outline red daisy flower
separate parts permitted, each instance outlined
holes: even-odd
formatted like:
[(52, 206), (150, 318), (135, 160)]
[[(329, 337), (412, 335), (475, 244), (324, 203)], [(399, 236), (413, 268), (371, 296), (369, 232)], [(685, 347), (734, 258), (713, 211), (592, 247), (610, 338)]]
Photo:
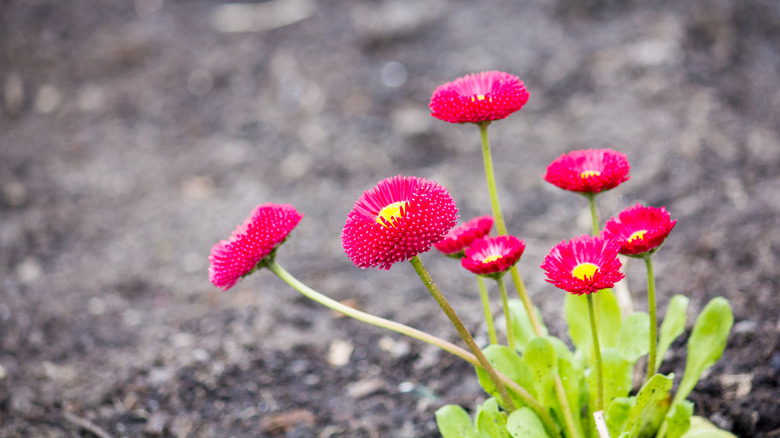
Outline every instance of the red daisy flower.
[(508, 235), (493, 237), (487, 237), (476, 240), (470, 247), (465, 250), (465, 256), (461, 260), (462, 266), (475, 274), (486, 276), (499, 276), (505, 272), (517, 263), (525, 249), (525, 245), (523, 241), (514, 236)]
[(663, 208), (647, 207), (637, 204), (620, 212), (618, 218), (613, 217), (606, 223), (604, 233), (605, 237), (615, 240), (620, 246), (620, 254), (634, 256), (649, 252), (654, 252), (666, 239), (676, 224), (677, 220), (671, 220), (669, 213)]
[(520, 110), (528, 100), (529, 95), (523, 82), (517, 77), (507, 73), (495, 71), (467, 75), (437, 87), (433, 93), (429, 106), (432, 116), (451, 123), (475, 123), (488, 122), (505, 118), (514, 112)]
[(465, 248), (471, 245), (477, 239), (487, 236), (493, 226), (494, 220), (491, 216), (482, 216), (473, 219), (454, 228), (448, 232), (444, 239), (434, 245), (435, 248), (446, 255), (456, 257), (461, 257)]
[(249, 274), (280, 245), (284, 242), (303, 216), (292, 205), (267, 203), (255, 208), (251, 215), (243, 224), (238, 226), (227, 241), (223, 240), (213, 246), (210, 255), (209, 280), (217, 287), (227, 290), (233, 286), (244, 276)]
[(360, 197), (349, 214), (342, 233), (342, 240), (345, 251), (355, 265), (363, 268), (376, 267), (387, 270), (396, 262), (407, 260), (430, 249), (432, 245), (440, 241), (456, 223), (458, 217), (456, 205), (447, 190), (438, 184), (421, 178), (397, 176), (381, 181), (373, 188)]
[(578, 295), (596, 292), (601, 289), (610, 288), (617, 282), (625, 277), (620, 271), (621, 263), (617, 256), (619, 248), (618, 244), (612, 240), (599, 236), (584, 235), (573, 239), (569, 242), (563, 241), (554, 247), (546, 257), (541, 267), (546, 271), (547, 281), (559, 288)]
[(630, 178), (629, 174), (630, 166), (625, 154), (609, 149), (589, 149), (576, 151), (561, 155), (548, 166), (544, 179), (556, 186), (566, 190), (584, 193), (596, 193), (613, 188), (626, 181)]

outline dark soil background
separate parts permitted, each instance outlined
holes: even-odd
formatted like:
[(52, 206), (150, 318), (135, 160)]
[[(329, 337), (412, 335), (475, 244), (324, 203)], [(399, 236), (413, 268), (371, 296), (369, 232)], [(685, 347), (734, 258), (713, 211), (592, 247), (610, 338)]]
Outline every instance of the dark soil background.
[[(586, 201), (542, 182), (545, 166), (562, 153), (578, 148), (609, 147), (626, 152), (632, 165), (632, 180), (598, 199), (603, 218), (639, 201), (666, 208), (680, 221), (664, 248), (654, 257), (662, 310), (674, 292), (691, 296), (689, 323), (712, 296), (727, 297), (737, 320), (724, 356), (692, 393), (697, 413), (743, 437), (780, 437), (779, 377), (780, 149), (780, 3), (772, 0), (632, 0), (446, 1), (270, 0), (236, 12), (217, 0), (0, 0), (0, 435), (10, 437), (131, 436), (437, 437), (433, 413), (441, 405), (457, 402), (470, 409), (484, 397), (469, 366), (426, 345), (338, 316), (304, 298), (264, 270), (224, 294), (207, 282), (208, 252), (261, 202), (293, 203), (306, 216), (279, 254), (279, 262), (305, 282), (337, 299), (454, 340), (456, 335), (406, 263), (385, 271), (355, 269), (340, 249), (340, 229), (356, 198), (380, 179), (399, 174), (423, 176), (449, 187), (465, 219), (489, 212), (477, 129), (434, 120), (427, 114), (428, 99), (435, 86), (471, 72), (496, 69), (514, 73), (525, 81), (532, 97), (523, 111), (490, 126), (502, 201), (509, 228), (529, 246), (519, 268), (552, 333), (563, 337), (562, 292), (545, 283), (538, 266), (555, 242), (589, 231)], [(422, 257), (443, 290), (479, 338), (485, 340), (475, 282), (452, 261), (431, 253)], [(645, 296), (644, 266), (628, 263), (628, 286), (641, 309)], [(682, 374), (686, 352), (679, 340), (662, 370)]]

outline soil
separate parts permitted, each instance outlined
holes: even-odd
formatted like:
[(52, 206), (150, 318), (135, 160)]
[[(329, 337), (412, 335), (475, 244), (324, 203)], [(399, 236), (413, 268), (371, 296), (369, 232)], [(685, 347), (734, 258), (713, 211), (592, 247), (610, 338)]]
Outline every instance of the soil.
[[(559, 291), (544, 282), (538, 265), (555, 242), (589, 231), (585, 200), (542, 182), (545, 166), (562, 153), (579, 148), (608, 147), (626, 152), (632, 165), (632, 180), (598, 198), (601, 215), (607, 217), (636, 202), (666, 207), (679, 223), (655, 261), (662, 310), (673, 293), (690, 296), (689, 323), (710, 298), (724, 295), (732, 304), (736, 323), (723, 356), (691, 394), (697, 413), (742, 437), (780, 437), (780, 373), (778, 269), (780, 250), (780, 5), (769, 0), (689, 0), (398, 1), (270, 0), (236, 12), (217, 0), (2, 0), (0, 6), (0, 436), (128, 436), (437, 437), (433, 412), (448, 402), (471, 408), (484, 397), (469, 365), (431, 347), (336, 315), (300, 296), (266, 270), (253, 275), (228, 292), (217, 291), (207, 280), (208, 252), (260, 203), (291, 203), (306, 215), (277, 259), (298, 278), (330, 296), (454, 341), (456, 334), (405, 263), (386, 271), (355, 269), (340, 249), (340, 229), (356, 198), (380, 179), (399, 174), (423, 176), (449, 187), (465, 219), (489, 212), (476, 128), (439, 122), (427, 114), (428, 99), (435, 86), (476, 70), (504, 70), (522, 77), (532, 96), (524, 110), (490, 126), (501, 199), (510, 230), (527, 241), (520, 270), (552, 333), (566, 338)], [(485, 339), (475, 285), (452, 261), (432, 253), (422, 255), (434, 278), (479, 339)], [(641, 309), (645, 293), (643, 265), (627, 264), (628, 286)], [(682, 375), (685, 354), (683, 338), (675, 343), (662, 370)]]

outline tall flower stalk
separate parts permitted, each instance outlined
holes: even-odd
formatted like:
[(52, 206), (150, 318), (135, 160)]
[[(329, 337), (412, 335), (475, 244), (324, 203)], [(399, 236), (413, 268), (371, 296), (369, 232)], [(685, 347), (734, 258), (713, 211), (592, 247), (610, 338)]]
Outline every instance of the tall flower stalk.
[(638, 204), (620, 212), (617, 218), (613, 217), (605, 224), (604, 235), (616, 241), (620, 246), (620, 253), (627, 256), (644, 259), (646, 265), (648, 284), (648, 311), (650, 318), (649, 355), (645, 382), (649, 381), (656, 371), (658, 337), (657, 333), (656, 298), (655, 278), (651, 256), (658, 250), (676, 224), (676, 220), (671, 220), (669, 213), (663, 208), (648, 207)]
[(546, 257), (541, 267), (547, 273), (547, 281), (559, 288), (576, 295), (587, 294), (590, 323), (592, 335), (595, 361), (594, 365), (597, 371), (597, 392), (596, 407), (598, 411), (603, 410), (603, 376), (601, 354), (596, 323), (596, 317), (592, 295), (600, 290), (611, 287), (625, 276), (620, 271), (621, 263), (617, 256), (619, 247), (614, 241), (598, 236), (583, 235), (569, 241), (563, 241), (554, 247)]

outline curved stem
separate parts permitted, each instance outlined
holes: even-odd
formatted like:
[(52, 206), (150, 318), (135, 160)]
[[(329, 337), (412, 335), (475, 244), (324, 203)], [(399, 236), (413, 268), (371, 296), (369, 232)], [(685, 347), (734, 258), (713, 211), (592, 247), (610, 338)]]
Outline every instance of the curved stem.
[(494, 324), (494, 320), (490, 308), (490, 303), (488, 293), (485, 285), (482, 276), (477, 275), (476, 277), (478, 282), (483, 308), (484, 314), (488, 327), (489, 338), (491, 344), (498, 344), (497, 336)]
[[(460, 347), (447, 341), (411, 327), (354, 309), (330, 298), (307, 286), (281, 267), (277, 262), (271, 261), (265, 266), (272, 272), (285, 282), (308, 298), (345, 315), (366, 323), (393, 331), (433, 345), (462, 359), (476, 367), (482, 368), (479, 360), (472, 354)], [(518, 395), (537, 415), (543, 423), (550, 436), (558, 436), (559, 429), (549, 414), (539, 402), (521, 386), (499, 371), (495, 371), (497, 378), (508, 388)]]
[(587, 297), (591, 328), (593, 341), (595, 364), (597, 371), (597, 388), (596, 411), (603, 411), (603, 375), (601, 354), (599, 345), (593, 301), (592, 294), (587, 294)]
[(504, 282), (503, 277), (498, 277), (497, 281), (499, 288), (501, 297), (504, 316), (506, 324), (507, 337), (507, 341), (508, 345), (513, 351), (516, 350), (512, 322), (511, 314), (509, 309), (508, 302), (506, 287)]
[(648, 308), (650, 319), (650, 346), (647, 371), (645, 382), (649, 381), (651, 377), (655, 374), (656, 368), (657, 342), (657, 324), (656, 307), (655, 286), (655, 282), (652, 262), (650, 253), (646, 253), (643, 257), (645, 261), (647, 269), (648, 285)]
[(410, 259), (411, 263), (418, 275), (434, 298), (448, 317), (460, 336), (468, 346), (472, 353), (477, 359), (480, 365), (488, 375), (495, 386), (504, 405), (510, 412), (515, 410), (514, 404), (511, 399), (504, 384), (500, 380), (497, 375), (496, 371), (488, 361), (463, 323), (454, 310), (433, 281), (430, 275), (423, 265), (418, 254)]
[(417, 329), (364, 312), (345, 305), (322, 294), (304, 284), (285, 270), (276, 261), (268, 262), (267, 268), (292, 287), (308, 298), (329, 308), (366, 323), (393, 331), (436, 346), (475, 365), (479, 364), (474, 357), (461, 347)]

